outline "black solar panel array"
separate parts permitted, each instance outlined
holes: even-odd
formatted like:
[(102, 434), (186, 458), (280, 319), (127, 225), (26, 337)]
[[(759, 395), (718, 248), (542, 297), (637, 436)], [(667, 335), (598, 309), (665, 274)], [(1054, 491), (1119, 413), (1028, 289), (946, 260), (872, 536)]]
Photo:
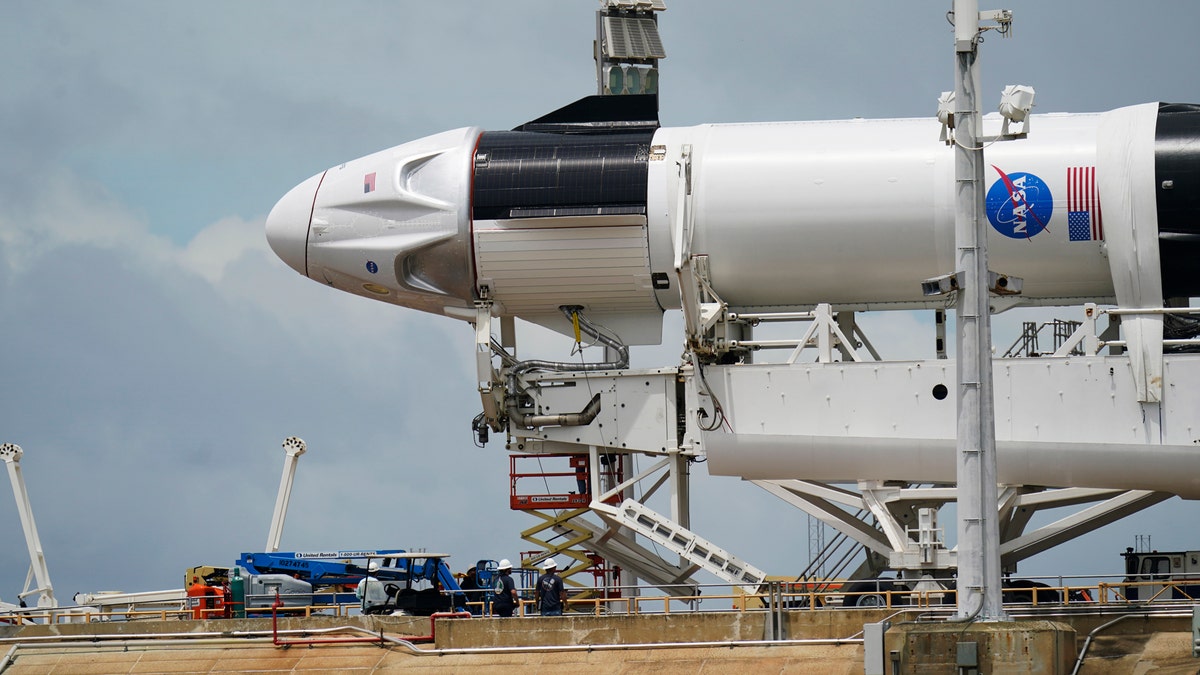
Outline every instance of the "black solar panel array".
[(479, 220), (576, 215), (645, 214), (646, 208), (648, 158), (653, 131), (632, 133), (610, 133), (599, 135), (571, 135), (523, 132), (487, 132), (482, 135), (475, 154), (473, 194), (473, 218)]

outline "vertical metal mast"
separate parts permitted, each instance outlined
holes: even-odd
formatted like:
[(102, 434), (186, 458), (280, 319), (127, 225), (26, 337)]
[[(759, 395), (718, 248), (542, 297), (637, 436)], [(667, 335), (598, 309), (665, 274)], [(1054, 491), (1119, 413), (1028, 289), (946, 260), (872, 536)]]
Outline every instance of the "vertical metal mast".
[(959, 619), (1001, 620), (1007, 618), (1002, 607), (997, 498), (994, 410), (992, 375), (988, 269), (986, 247), (986, 217), (984, 209), (983, 154), (980, 137), (982, 120), (977, 98), (979, 79), (978, 53), (979, 17), (978, 0), (954, 0), (955, 52), (955, 220), (957, 267), (963, 279), (956, 306), (958, 399), (957, 404), (958, 562), (957, 611)]

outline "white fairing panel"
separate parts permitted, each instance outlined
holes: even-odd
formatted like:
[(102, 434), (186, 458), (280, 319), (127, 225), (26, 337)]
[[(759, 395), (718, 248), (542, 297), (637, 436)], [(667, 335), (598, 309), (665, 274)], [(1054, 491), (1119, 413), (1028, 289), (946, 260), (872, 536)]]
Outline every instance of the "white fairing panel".
[[(713, 287), (723, 300), (738, 309), (831, 303), (840, 308), (880, 308), (897, 303), (923, 304), (920, 281), (954, 271), (953, 149), (938, 142), (939, 125), (933, 118), (721, 125), (660, 129), (655, 136), (650, 171), (648, 206), (654, 269), (668, 266), (674, 243), (655, 234), (675, 232), (678, 163), (684, 144), (692, 146), (693, 233), (690, 252), (707, 256)], [(1096, 167), (1097, 115), (1038, 115), (1029, 139), (992, 145), (988, 150), (989, 256), (992, 270), (1025, 278), (1024, 297), (1031, 302), (1051, 303), (1069, 298), (1109, 299), (1114, 295), (1101, 236), (1071, 234), (1067, 207), (1077, 189), (1068, 186), (1071, 169)], [(999, 120), (986, 120), (986, 132), (998, 132)]]
[[(1118, 109), (1104, 114), (1100, 125), (1101, 143), (1098, 160), (1100, 188), (1105, 196), (1106, 237), (1110, 243), (1109, 262), (1118, 305), (1129, 308), (1157, 307), (1163, 296), (1159, 264), (1158, 222), (1155, 179), (1155, 136), (1159, 107), (1156, 102)], [(1163, 320), (1161, 315), (1126, 316), (1122, 326), (1129, 344), (1129, 351), (1140, 402), (1159, 402), (1162, 398), (1162, 350)]]
[(570, 325), (558, 308), (564, 305), (586, 306), (589, 317), (615, 331), (628, 344), (657, 344), (661, 339), (661, 312), (652, 290), (645, 219), (642, 215), (614, 215), (610, 216), (559, 217), (476, 221), (473, 228), (478, 284), (490, 288), (490, 296), (497, 304), (497, 314), (512, 315), (570, 334)]

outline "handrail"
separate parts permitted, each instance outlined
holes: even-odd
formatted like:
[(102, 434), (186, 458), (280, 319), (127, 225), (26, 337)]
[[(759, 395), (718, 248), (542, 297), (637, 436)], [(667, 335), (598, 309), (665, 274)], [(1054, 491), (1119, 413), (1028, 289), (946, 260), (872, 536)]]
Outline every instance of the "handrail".
[[(1194, 604), (1197, 598), (1191, 587), (1200, 586), (1200, 579), (1125, 581), (1100, 581), (1084, 584), (1071, 583), (1071, 577), (1059, 577), (1057, 585), (1003, 587), (1005, 596), (1028, 595), (1029, 602), (1011, 604), (1045, 607), (1092, 605), (1123, 606)], [(568, 597), (567, 606), (580, 614), (602, 615), (619, 613), (640, 614), (662, 614), (724, 611), (745, 612), (764, 611), (769, 605), (767, 592), (717, 591), (732, 588), (730, 584), (703, 584), (696, 587), (702, 592), (692, 595), (623, 595), (616, 597)], [(878, 596), (884, 599), (883, 608), (916, 608), (931, 609), (941, 606), (948, 590), (911, 591), (899, 590), (853, 592), (840, 589), (851, 580), (835, 579), (782, 582), (781, 601), (786, 609), (797, 611), (843, 610), (852, 608), (845, 601), (850, 597)], [(88, 607), (30, 608), (0, 613), (0, 624), (22, 625), (151, 620), (185, 620), (193, 617), (193, 608), (119, 609), (98, 610)], [(307, 618), (316, 615), (343, 618), (360, 614), (357, 602), (286, 607), (279, 607), (276, 611)], [(536, 612), (533, 601), (521, 599), (516, 616), (535, 616)], [(1153, 588), (1155, 593), (1148, 599), (1131, 599), (1130, 589)], [(487, 617), (488, 602), (478, 601), (467, 604), (481, 609), (479, 616)], [(271, 607), (247, 608), (250, 613), (266, 614), (273, 611)], [(1078, 579), (1104, 579), (1095, 575)], [(209, 620), (225, 618), (221, 612)], [(1058, 597), (1058, 602), (1047, 601), (1046, 597)], [(830, 584), (826, 589), (817, 584)]]

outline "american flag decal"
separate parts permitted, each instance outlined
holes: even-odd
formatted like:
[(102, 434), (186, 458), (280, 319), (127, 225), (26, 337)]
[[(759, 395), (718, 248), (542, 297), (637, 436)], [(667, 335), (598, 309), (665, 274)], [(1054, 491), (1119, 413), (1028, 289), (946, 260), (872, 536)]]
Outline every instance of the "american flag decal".
[(1095, 179), (1095, 167), (1067, 167), (1067, 189), (1068, 235), (1070, 241), (1097, 241), (1103, 239), (1102, 219), (1098, 192)]
[(374, 191), (376, 187), (376, 173), (373, 172), (364, 176), (364, 194), (369, 193)]

